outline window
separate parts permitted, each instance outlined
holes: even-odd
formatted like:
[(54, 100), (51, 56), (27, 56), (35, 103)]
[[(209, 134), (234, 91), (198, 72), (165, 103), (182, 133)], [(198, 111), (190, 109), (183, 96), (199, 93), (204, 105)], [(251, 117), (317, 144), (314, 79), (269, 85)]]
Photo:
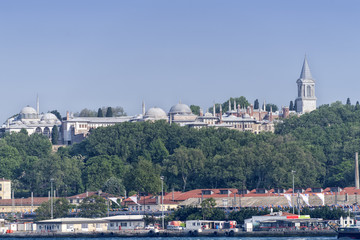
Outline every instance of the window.
[(2, 184), (0, 184), (0, 191), (2, 191)]
[(127, 223), (125, 222), (126, 223), (121, 223), (121, 227), (127, 227)]
[(88, 224), (83, 223), (82, 226), (83, 229), (87, 229), (88, 228)]
[(101, 228), (100, 223), (96, 223), (96, 227), (97, 229)]

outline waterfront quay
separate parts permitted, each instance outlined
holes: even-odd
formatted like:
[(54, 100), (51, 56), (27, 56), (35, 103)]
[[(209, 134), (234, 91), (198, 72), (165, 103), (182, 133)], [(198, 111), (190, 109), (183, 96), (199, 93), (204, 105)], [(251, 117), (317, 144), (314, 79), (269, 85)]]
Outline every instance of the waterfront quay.
[(302, 230), (274, 231), (256, 231), (252, 232), (225, 230), (216, 230), (212, 229), (210, 230), (204, 230), (200, 232), (196, 231), (182, 230), (178, 231), (162, 230), (156, 231), (150, 230), (133, 230), (98, 232), (84, 232), (78, 233), (74, 232), (70, 233), (50, 232), (46, 232), (40, 233), (36, 232), (16, 232), (8, 234), (4, 234), (0, 235), (0, 238), (101, 238), (120, 237), (124, 238), (139, 237), (254, 237), (252, 238), (261, 237), (332, 237), (338, 234), (332, 230), (310, 230), (306, 231)]

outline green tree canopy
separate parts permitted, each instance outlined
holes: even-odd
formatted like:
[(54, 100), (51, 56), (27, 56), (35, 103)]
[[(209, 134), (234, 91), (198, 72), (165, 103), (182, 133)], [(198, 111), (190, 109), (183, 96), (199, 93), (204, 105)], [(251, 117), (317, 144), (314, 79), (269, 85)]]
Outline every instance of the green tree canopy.
[(198, 115), (200, 114), (200, 106), (194, 105), (190, 105), (190, 108), (193, 114)]
[(107, 211), (107, 207), (106, 202), (101, 196), (96, 195), (92, 195), (83, 199), (79, 206), (80, 211), (79, 215), (80, 217), (91, 218), (97, 218), (106, 216)]
[(113, 111), (111, 107), (108, 107), (106, 113), (106, 117), (113, 117)]
[(101, 108), (99, 108), (97, 113), (97, 117), (103, 117), (103, 112)]
[(52, 131), (51, 140), (52, 144), (56, 145), (58, 143), (59, 133), (59, 132), (58, 128), (55, 124), (52, 129)]
[[(59, 199), (54, 199), (53, 208), (53, 217), (56, 218), (60, 218), (67, 217), (68, 214), (71, 207), (70, 203), (69, 202), (66, 198), (57, 198)], [(46, 220), (51, 218), (51, 200), (44, 202), (40, 205), (40, 207), (35, 210), (36, 216), (36, 221)]]

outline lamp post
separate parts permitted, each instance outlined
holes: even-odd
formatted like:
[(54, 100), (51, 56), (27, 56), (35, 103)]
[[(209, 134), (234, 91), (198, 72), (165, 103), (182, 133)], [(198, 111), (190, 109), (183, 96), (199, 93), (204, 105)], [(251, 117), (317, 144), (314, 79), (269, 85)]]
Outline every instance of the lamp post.
[(163, 201), (163, 188), (164, 176), (162, 176), (160, 177), (161, 181), (161, 185), (162, 189), (161, 196), (161, 203), (162, 219), (162, 227), (164, 230), (164, 216)]
[(51, 219), (53, 219), (53, 184), (54, 178), (52, 178), (50, 179), (51, 185), (50, 199), (51, 203)]
[(295, 190), (294, 185), (294, 174), (297, 172), (293, 170), (291, 170), (291, 171), (293, 178), (293, 186), (292, 197), (292, 201), (293, 213), (294, 215), (294, 211), (295, 207), (294, 209), (294, 203), (293, 199)]

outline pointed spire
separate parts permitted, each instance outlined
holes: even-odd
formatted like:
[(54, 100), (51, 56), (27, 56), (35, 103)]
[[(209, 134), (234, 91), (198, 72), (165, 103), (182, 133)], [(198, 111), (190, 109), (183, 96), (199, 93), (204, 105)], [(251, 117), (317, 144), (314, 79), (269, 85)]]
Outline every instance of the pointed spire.
[(37, 113), (39, 116), (39, 97), (37, 93), (36, 107), (37, 107), (36, 111), (37, 109)]
[(300, 79), (313, 79), (311, 73), (308, 63), (306, 56), (305, 54), (305, 56), (302, 69), (300, 76)]
[(145, 103), (146, 102), (142, 101), (142, 114), (144, 117), (145, 113)]

